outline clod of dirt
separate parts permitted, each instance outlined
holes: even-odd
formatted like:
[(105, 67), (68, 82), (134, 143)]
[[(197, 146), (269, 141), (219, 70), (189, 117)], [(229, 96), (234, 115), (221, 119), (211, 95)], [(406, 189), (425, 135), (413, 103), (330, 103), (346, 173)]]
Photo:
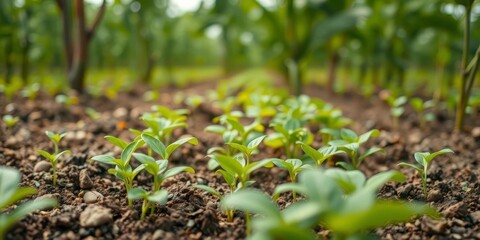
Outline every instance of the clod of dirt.
[(80, 218), (80, 225), (83, 227), (95, 227), (100, 226), (113, 221), (113, 217), (110, 209), (101, 206), (95, 205), (90, 205), (81, 213)]
[(39, 161), (39, 162), (35, 164), (34, 168), (34, 172), (48, 172), (51, 168), (51, 163), (50, 163), (47, 161)]
[(443, 211), (444, 216), (449, 217), (458, 217), (468, 213), (468, 209), (466, 205), (462, 202), (459, 202), (449, 207)]
[(85, 203), (89, 204), (98, 202), (99, 201), (103, 200), (103, 198), (104, 196), (100, 193), (96, 191), (88, 191), (84, 194), (83, 198)]
[(93, 187), (93, 183), (88, 174), (88, 173), (87, 169), (84, 169), (80, 171), (79, 178), (79, 184), (81, 189), (91, 189)]
[(113, 113), (113, 117), (117, 119), (121, 119), (126, 117), (128, 114), (128, 110), (126, 108), (120, 107), (121, 108), (117, 108)]
[(441, 194), (440, 190), (436, 189), (431, 189), (433, 190), (430, 190), (427, 197), (427, 201), (432, 202), (437, 202), (442, 200), (443, 199), (443, 195)]
[(476, 212), (471, 213), (471, 215), (474, 220), (474, 222), (480, 223), (480, 211), (476, 211)]
[(480, 137), (480, 127), (476, 127), (472, 129), (471, 133), (474, 138), (476, 138)]

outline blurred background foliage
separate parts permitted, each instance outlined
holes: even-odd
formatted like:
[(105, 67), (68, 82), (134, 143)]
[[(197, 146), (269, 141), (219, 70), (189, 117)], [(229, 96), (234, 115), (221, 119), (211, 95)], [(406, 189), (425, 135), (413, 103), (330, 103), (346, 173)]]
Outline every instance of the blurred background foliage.
[[(65, 12), (70, 24), (71, 37), (78, 41), (78, 3), (85, 7), (85, 21), (87, 26), (91, 26), (98, 14), (102, 17), (87, 48), (85, 84), (87, 92), (100, 94), (104, 91), (112, 91), (131, 88), (140, 82), (156, 87), (185, 85), (189, 82), (227, 77), (253, 69), (266, 69), (285, 82), (293, 94), (299, 94), (305, 81), (323, 84), (332, 91), (343, 91), (347, 85), (368, 95), (380, 88), (389, 88), (401, 94), (409, 94), (420, 89), (439, 98), (445, 98), (458, 83), (462, 50), (464, 9), (454, 0), (401, 0), (168, 0), (107, 0), (104, 14), (99, 14), (103, 0), (9, 0), (0, 2), (0, 79), (2, 91), (14, 91), (26, 85), (38, 83), (53, 94), (68, 90), (66, 49), (64, 44), (65, 24), (59, 3), (70, 5)], [(480, 7), (477, 3), (473, 7), (471, 21), (471, 43), (468, 51), (472, 57), (480, 42)]]

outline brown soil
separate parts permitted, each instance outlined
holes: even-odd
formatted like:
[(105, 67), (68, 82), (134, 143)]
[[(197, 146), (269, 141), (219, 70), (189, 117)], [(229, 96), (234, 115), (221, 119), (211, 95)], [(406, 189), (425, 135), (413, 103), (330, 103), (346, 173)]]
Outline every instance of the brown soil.
[[(59, 207), (52, 210), (35, 212), (17, 224), (7, 235), (7, 239), (237, 239), (245, 237), (243, 218), (237, 217), (232, 224), (226, 221), (226, 216), (218, 209), (218, 199), (192, 187), (196, 184), (205, 184), (217, 189), (226, 189), (223, 180), (207, 169), (205, 155), (208, 148), (221, 145), (220, 139), (215, 135), (203, 131), (218, 111), (204, 104), (190, 115), (188, 130), (176, 132), (175, 137), (190, 134), (198, 138), (199, 146), (185, 146), (172, 157), (174, 165), (189, 165), (196, 169), (196, 174), (182, 174), (166, 181), (163, 186), (171, 193), (166, 206), (158, 207), (155, 213), (144, 221), (139, 220), (141, 202), (136, 202), (132, 211), (127, 206), (123, 185), (107, 172), (107, 166), (89, 160), (92, 156), (108, 153), (120, 154), (118, 150), (104, 140), (104, 136), (111, 135), (130, 140), (133, 136), (126, 129), (119, 129), (119, 122), (126, 122), (126, 128), (143, 128), (143, 124), (138, 119), (139, 114), (150, 109), (151, 104), (173, 105), (173, 89), (162, 90), (161, 99), (154, 103), (143, 102), (140, 89), (131, 93), (121, 94), (115, 102), (106, 98), (92, 99), (82, 99), (82, 104), (94, 108), (102, 114), (98, 121), (90, 120), (80, 106), (66, 107), (55, 103), (51, 97), (41, 95), (35, 102), (19, 98), (8, 104), (4, 97), (0, 96), (0, 113), (20, 116), (21, 120), (13, 129), (6, 129), (2, 126), (0, 141), (0, 165), (12, 166), (20, 170), (23, 177), (22, 185), (36, 187), (39, 191), (38, 196), (53, 196), (59, 200)], [(361, 168), (367, 175), (390, 169), (400, 169), (407, 177), (407, 183), (389, 183), (380, 190), (379, 197), (394, 199), (419, 200), (424, 201), (419, 176), (410, 169), (400, 168), (396, 165), (402, 161), (413, 162), (413, 153), (417, 151), (435, 151), (449, 146), (456, 154), (439, 157), (433, 163), (430, 170), (428, 202), (437, 208), (444, 216), (440, 221), (422, 218), (407, 223), (376, 230), (376, 234), (383, 239), (480, 239), (480, 185), (479, 181), (480, 137), (467, 133), (451, 133), (452, 119), (444, 113), (439, 113), (441, 121), (428, 125), (426, 129), (419, 129), (415, 115), (409, 110), (402, 120), (399, 131), (391, 130), (389, 110), (385, 104), (375, 99), (369, 101), (360, 96), (350, 93), (341, 96), (330, 94), (315, 86), (310, 86), (307, 91), (309, 95), (319, 97), (342, 109), (347, 117), (354, 119), (353, 129), (360, 133), (372, 128), (382, 129), (382, 135), (370, 143), (384, 148), (386, 153), (368, 159)], [(59, 166), (58, 187), (51, 185), (51, 174), (47, 172), (33, 172), (35, 164), (43, 159), (35, 153), (36, 149), (52, 149), (50, 141), (44, 134), (45, 129), (57, 132), (68, 131), (69, 135), (62, 141), (61, 149), (71, 149), (73, 154), (61, 159)], [(79, 222), (80, 215), (88, 205), (83, 200), (83, 195), (90, 190), (95, 190), (105, 197), (95, 204), (111, 209), (113, 221), (98, 227), (82, 227)], [(271, 193), (276, 185), (287, 182), (287, 173), (277, 169), (267, 169), (254, 173), (255, 187)], [(180, 90), (186, 94), (197, 93), (201, 94), (214, 87), (214, 83), (193, 85), (189, 88)], [(80, 189), (79, 174), (85, 168), (93, 182), (93, 189)], [(135, 183), (145, 186), (150, 180), (147, 175), (141, 174)], [(279, 153), (265, 148), (263, 152), (279, 157)], [(480, 119), (467, 123), (473, 127)]]

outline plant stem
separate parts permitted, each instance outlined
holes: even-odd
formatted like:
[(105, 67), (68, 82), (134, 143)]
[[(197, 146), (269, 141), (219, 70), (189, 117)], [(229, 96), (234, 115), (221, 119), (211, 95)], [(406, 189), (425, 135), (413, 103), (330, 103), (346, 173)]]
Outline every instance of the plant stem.
[(56, 165), (54, 162), (52, 165), (53, 174), (52, 175), (53, 181), (53, 185), (56, 186), (57, 176)]
[(142, 220), (146, 219), (145, 218), (146, 213), (148, 209), (148, 200), (146, 199), (144, 199), (142, 205), (141, 221)]
[(471, 7), (471, 3), (467, 2), (465, 6), (464, 4), (465, 10), (464, 32), (463, 47), (461, 69), (462, 80), (461, 81), (460, 91), (457, 108), (455, 126), (455, 130), (462, 131), (464, 126), (464, 121), (466, 105), (466, 101), (468, 98), (467, 94), (466, 89), (468, 74), (466, 70), (467, 68), (468, 57), (468, 53), (470, 46), (470, 23)]
[(246, 231), (246, 235), (249, 236), (251, 235), (250, 217), (250, 216), (249, 212), (245, 212), (245, 217)]

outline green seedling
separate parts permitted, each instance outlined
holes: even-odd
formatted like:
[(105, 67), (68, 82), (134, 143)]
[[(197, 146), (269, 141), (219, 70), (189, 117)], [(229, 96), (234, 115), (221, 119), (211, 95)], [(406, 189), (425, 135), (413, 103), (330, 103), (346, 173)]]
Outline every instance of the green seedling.
[(170, 157), (173, 152), (181, 146), (182, 146), (187, 143), (194, 145), (198, 145), (198, 141), (199, 140), (194, 137), (188, 137), (182, 138), (166, 146), (164, 143), (154, 136), (147, 133), (142, 133), (140, 136), (141, 140), (145, 143), (146, 143), (149, 149), (150, 150), (156, 153), (160, 156), (162, 160), (170, 160)]
[(34, 100), (37, 98), (39, 90), (40, 90), (40, 85), (37, 83), (33, 83), (23, 88), (21, 92), (22, 97), (28, 98), (30, 100)]
[(410, 103), (413, 108), (417, 114), (421, 128), (425, 128), (426, 121), (427, 122), (434, 121), (435, 119), (435, 115), (431, 112), (426, 112), (430, 107), (431, 109), (435, 105), (433, 100), (424, 101), (420, 98), (416, 97), (410, 100)]
[(322, 165), (325, 160), (329, 159), (333, 156), (338, 154), (345, 153), (345, 152), (341, 150), (337, 150), (337, 146), (324, 146), (320, 148), (317, 150), (302, 142), (299, 142), (300, 145), (305, 154), (311, 158), (315, 163), (318, 167)]
[(439, 217), (438, 213), (428, 205), (398, 201), (377, 200), (376, 195), (379, 189), (386, 181), (404, 181), (405, 177), (397, 171), (391, 171), (378, 174), (367, 180), (364, 174), (357, 170), (347, 171), (340, 169), (316, 170), (305, 170), (300, 174), (298, 183), (281, 185), (275, 190), (274, 198), (281, 192), (295, 190), (306, 196), (304, 200), (291, 204), (282, 211), (262, 193), (255, 190), (248, 189), (239, 191), (228, 196), (222, 201), (222, 208), (234, 209), (257, 214), (251, 222), (253, 233), (250, 239), (269, 239), (290, 238), (315, 239), (312, 230), (320, 224), (324, 229), (332, 230), (333, 239), (369, 239), (368, 231), (377, 228), (397, 223), (409, 221), (414, 217), (420, 215), (426, 215), (432, 217)]
[(55, 102), (56, 102), (66, 107), (67, 107), (78, 104), (79, 102), (79, 98), (75, 96), (71, 95), (67, 95), (69, 96), (62, 94), (60, 94), (55, 97)]
[(393, 122), (393, 129), (398, 129), (398, 123), (399, 119), (403, 114), (405, 110), (404, 109), (404, 105), (407, 101), (407, 97), (405, 96), (401, 96), (397, 98), (393, 97), (394, 96), (389, 96), (386, 100), (390, 107), (390, 112), (392, 116)]
[(194, 96), (189, 96), (185, 98), (184, 103), (192, 109), (196, 109), (202, 104), (205, 102), (205, 98), (203, 96), (199, 95), (192, 95)]
[(361, 153), (360, 149), (361, 145), (368, 141), (372, 137), (377, 137), (380, 132), (376, 129), (371, 130), (359, 136), (353, 131), (349, 129), (340, 129), (340, 140), (333, 140), (329, 142), (329, 146), (334, 146), (343, 151), (347, 153), (351, 161), (351, 165), (344, 162), (340, 162), (336, 163), (347, 169), (358, 169), (360, 165), (365, 159), (367, 157), (375, 153), (384, 151), (382, 148), (374, 147), (368, 149), (362, 153)]
[(51, 132), (52, 131), (46, 131), (45, 133), (51, 140), (54, 144), (54, 152), (52, 153), (42, 150), (36, 150), (36, 152), (44, 157), (49, 160), (52, 166), (52, 170), (53, 172), (52, 176), (53, 180), (53, 185), (56, 186), (57, 178), (57, 164), (60, 157), (65, 154), (71, 154), (71, 150), (65, 150), (61, 152), (59, 152), (59, 143), (62, 138), (67, 134), (65, 133), (59, 134)]
[(144, 220), (148, 209), (152, 209), (152, 213), (153, 211), (153, 203), (156, 203), (164, 206), (168, 199), (168, 192), (165, 190), (161, 190), (155, 191), (151, 193), (141, 188), (134, 188), (129, 191), (127, 196), (129, 200), (133, 200), (142, 199), (143, 201), (142, 206), (141, 219)]
[[(127, 196), (133, 186), (134, 178), (146, 167), (142, 164), (134, 169), (130, 163), (131, 158), (133, 153), (138, 148), (144, 144), (143, 140), (135, 140), (129, 143), (115, 137), (111, 136), (106, 136), (105, 139), (118, 147), (122, 148), (121, 156), (120, 158), (116, 158), (110, 155), (98, 155), (93, 157), (92, 160), (100, 162), (106, 164), (115, 166), (115, 168), (108, 169), (108, 173), (112, 174), (117, 178), (124, 182), (127, 194)], [(128, 203), (129, 207), (132, 207), (132, 202), (129, 198)]]
[(88, 107), (85, 110), (86, 114), (93, 120), (95, 121), (99, 119), (100, 119), (100, 113), (98, 113), (95, 109)]
[(195, 173), (195, 170), (193, 168), (185, 166), (180, 166), (168, 169), (169, 160), (157, 160), (147, 155), (140, 153), (133, 153), (133, 157), (143, 164), (145, 170), (153, 177), (154, 183), (152, 187), (152, 192), (156, 192), (160, 189), (161, 185), (165, 179), (175, 176), (183, 172)]
[(4, 239), (7, 232), (15, 223), (29, 214), (37, 210), (56, 206), (57, 204), (56, 200), (47, 198), (39, 199), (22, 203), (8, 212), (8, 209), (16, 203), (24, 199), (29, 196), (35, 195), (38, 191), (32, 187), (19, 187), (21, 178), (19, 171), (15, 169), (1, 166), (0, 169), (0, 239)]
[(267, 146), (274, 148), (278, 148), (283, 147), (287, 158), (299, 158), (299, 146), (298, 142), (309, 144), (313, 141), (313, 136), (308, 129), (302, 126), (300, 120), (290, 118), (284, 123), (272, 123), (271, 126), (275, 131), (275, 132), (267, 136), (264, 142)]
[(138, 136), (144, 133), (152, 134), (165, 144), (169, 144), (171, 141), (173, 132), (177, 129), (185, 128), (188, 126), (186, 122), (189, 111), (186, 109), (178, 109), (172, 110), (162, 106), (156, 105), (151, 108), (155, 112), (149, 113), (145, 113), (140, 117), (144, 123), (148, 128), (142, 131), (134, 129), (129, 130)]
[[(291, 183), (295, 183), (298, 175), (301, 171), (314, 168), (314, 167), (308, 164), (304, 164), (301, 159), (289, 159), (285, 160), (279, 159), (273, 159), (272, 162), (278, 167), (288, 171)], [(293, 192), (293, 202), (296, 202), (297, 200), (296, 192), (294, 190)]]
[(427, 184), (428, 170), (430, 162), (436, 157), (443, 154), (450, 153), (455, 153), (450, 149), (446, 148), (439, 151), (433, 153), (427, 152), (418, 152), (413, 155), (415, 159), (419, 165), (416, 165), (404, 162), (397, 164), (400, 166), (405, 166), (410, 167), (416, 170), (420, 176), (421, 177), (423, 193), (426, 199), (427, 195)]
[[(235, 192), (239, 190), (247, 187), (254, 183), (254, 181), (250, 181), (250, 176), (254, 171), (267, 166), (271, 165), (272, 159), (266, 159), (259, 161), (255, 162), (247, 163), (243, 157), (239, 155), (236, 157), (227, 156), (223, 155), (208, 155), (222, 168), (218, 170), (217, 169), (216, 174), (221, 174), (224, 179), (228, 185), (231, 193)], [(203, 190), (208, 192), (222, 200), (224, 197), (221, 193), (214, 189), (208, 186), (202, 185), (196, 185), (195, 187)], [(233, 220), (234, 211), (230, 209), (226, 209), (225, 212), (227, 216), (227, 221), (232, 222)]]
[(7, 128), (11, 128), (20, 120), (19, 117), (15, 116), (15, 117), (11, 115), (4, 115), (2, 119), (3, 119), (4, 122), (7, 127)]

